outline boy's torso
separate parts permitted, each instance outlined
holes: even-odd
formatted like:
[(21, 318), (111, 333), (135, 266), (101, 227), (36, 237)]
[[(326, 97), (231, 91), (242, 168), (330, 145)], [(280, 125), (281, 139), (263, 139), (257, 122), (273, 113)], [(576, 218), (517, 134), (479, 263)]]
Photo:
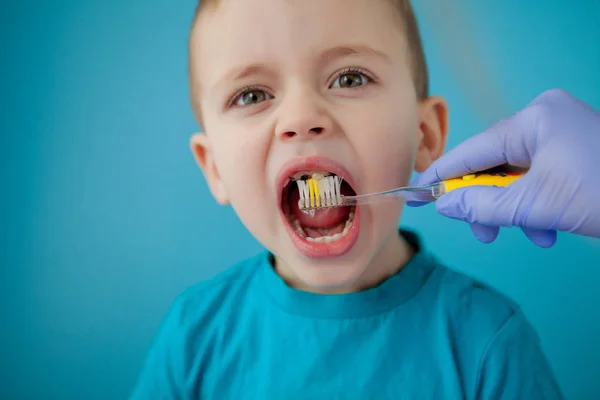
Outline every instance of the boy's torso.
[[(193, 370), (199, 372), (190, 379), (196, 382), (189, 395), (201, 399), (401, 399), (439, 399), (446, 398), (461, 399), (474, 390), (477, 359), (464, 359), (465, 354), (456, 354), (453, 342), (441, 315), (431, 315), (428, 321), (397, 313), (356, 320), (333, 321), (283, 317), (277, 312), (270, 311), (256, 312), (251, 321), (231, 321), (231, 334), (218, 329), (210, 335), (209, 343), (199, 349)], [(473, 376), (465, 377), (460, 375), (460, 370), (473, 372)]]
[[(486, 345), (494, 334), (517, 308), (502, 296), (462, 276), (436, 264), (432, 259), (420, 254), (395, 277), (369, 293), (327, 298), (293, 291), (280, 282), (270, 266), (267, 257), (263, 255), (235, 267), (208, 290), (204, 286), (187, 291), (191, 324), (186, 324), (186, 391), (189, 398), (208, 399), (393, 399), (406, 398), (410, 399), (471, 398), (476, 389), (479, 364)], [(497, 311), (497, 315), (481, 320), (481, 312)], [(478, 332), (470, 332), (472, 323), (479, 323)]]

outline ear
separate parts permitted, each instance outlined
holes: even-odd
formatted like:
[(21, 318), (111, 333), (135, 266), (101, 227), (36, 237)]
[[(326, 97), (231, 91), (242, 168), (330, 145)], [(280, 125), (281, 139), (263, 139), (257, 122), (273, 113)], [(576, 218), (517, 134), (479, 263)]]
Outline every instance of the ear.
[(219, 204), (224, 205), (229, 203), (228, 197), (225, 188), (221, 179), (214, 159), (210, 141), (207, 135), (202, 133), (196, 133), (191, 137), (190, 144), (192, 152), (196, 161), (203, 173), (213, 195)]
[(426, 170), (432, 163), (442, 155), (446, 147), (448, 130), (448, 106), (444, 98), (433, 96), (422, 101), (419, 105), (419, 144), (415, 161), (415, 170), (420, 173)]

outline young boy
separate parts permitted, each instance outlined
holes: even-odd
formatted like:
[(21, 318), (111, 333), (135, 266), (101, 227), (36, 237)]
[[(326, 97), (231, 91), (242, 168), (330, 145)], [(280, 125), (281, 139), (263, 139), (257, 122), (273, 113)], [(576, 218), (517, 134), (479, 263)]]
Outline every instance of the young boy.
[(412, 170), (422, 171), (444, 151), (447, 132), (447, 106), (443, 99), (428, 94), (426, 65), (414, 16), (408, 0), (203, 0), (191, 33), (190, 64), (193, 105), (205, 133), (192, 137), (192, 150), (218, 203), (231, 204), (247, 228), (269, 251), (234, 266), (213, 279), (190, 288), (177, 299), (157, 335), (132, 399), (556, 399), (563, 398), (534, 332), (517, 305), (495, 291), (442, 266), (425, 253), (415, 235), (396, 228), (403, 206), (400, 201), (354, 208), (340, 208), (308, 214), (298, 211), (295, 178), (320, 171), (342, 176), (348, 193), (369, 193), (407, 185)]

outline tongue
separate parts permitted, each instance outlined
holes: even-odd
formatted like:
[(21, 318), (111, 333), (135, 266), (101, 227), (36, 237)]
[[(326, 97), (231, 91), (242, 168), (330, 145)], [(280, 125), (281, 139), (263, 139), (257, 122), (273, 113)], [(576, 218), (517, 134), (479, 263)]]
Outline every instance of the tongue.
[(347, 220), (349, 213), (349, 207), (334, 207), (317, 210), (305, 211), (300, 210), (298, 205), (299, 197), (299, 193), (297, 187), (291, 189), (290, 198), (290, 209), (302, 226), (310, 228), (323, 229), (332, 228)]

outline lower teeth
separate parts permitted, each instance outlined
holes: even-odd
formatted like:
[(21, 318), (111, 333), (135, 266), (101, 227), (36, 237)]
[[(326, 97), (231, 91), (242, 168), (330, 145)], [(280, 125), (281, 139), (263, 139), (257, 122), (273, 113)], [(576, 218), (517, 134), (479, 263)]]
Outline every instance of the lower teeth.
[(301, 237), (310, 242), (323, 243), (328, 243), (336, 241), (342, 238), (347, 235), (352, 225), (353, 220), (355, 213), (353, 209), (349, 214), (349, 215), (342, 232), (329, 236), (322, 236), (318, 238), (314, 238), (308, 237), (302, 228), (298, 220), (294, 219), (291, 223), (292, 226), (298, 234)]
[(292, 226), (295, 230), (302, 238), (306, 238), (306, 235), (300, 224), (298, 220), (294, 220), (292, 224)]

